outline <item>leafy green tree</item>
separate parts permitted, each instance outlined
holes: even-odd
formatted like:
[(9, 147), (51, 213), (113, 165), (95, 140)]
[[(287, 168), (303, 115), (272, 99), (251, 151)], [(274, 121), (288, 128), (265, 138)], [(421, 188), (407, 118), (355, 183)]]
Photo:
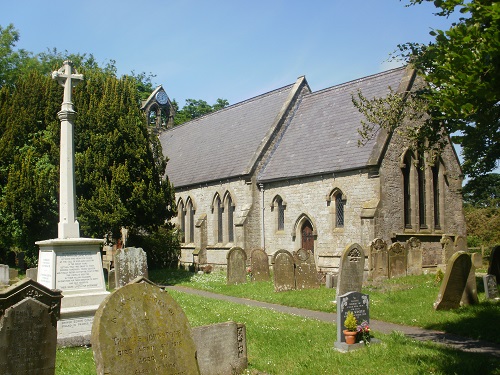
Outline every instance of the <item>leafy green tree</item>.
[(219, 98), (214, 105), (209, 105), (205, 100), (186, 99), (186, 103), (184, 107), (180, 110), (178, 104), (174, 99), (172, 103), (175, 111), (174, 125), (179, 125), (186, 122), (197, 118), (207, 114), (224, 108), (228, 106), (229, 102), (225, 99), (221, 99)]
[(495, 207), (500, 208), (500, 174), (496, 173), (492, 173), (480, 176), (479, 176), (472, 180), (468, 181), (462, 190), (465, 205), (466, 204), (478, 207)]
[[(405, 119), (418, 117), (419, 111), (431, 115), (421, 117), (422, 125), (408, 134), (415, 140), (415, 144), (424, 144), (429, 141), (429, 148), (441, 149), (439, 129), (444, 128), (447, 134), (452, 135), (454, 141), (462, 146), (464, 161), (463, 167), (464, 173), (472, 177), (487, 173), (494, 169), (500, 157), (500, 19), (500, 2), (487, 0), (439, 0), (433, 2), (437, 9), (437, 15), (446, 17), (458, 11), (462, 16), (447, 30), (432, 30), (431, 35), (435, 36), (435, 40), (428, 44), (407, 43), (399, 46), (399, 56), (407, 63), (412, 65), (427, 84), (415, 92), (399, 95), (403, 100), (393, 98), (397, 95), (389, 96), (384, 106), (400, 121), (387, 124), (386, 117), (369, 120), (389, 130), (399, 127)], [(359, 96), (353, 101), (363, 113), (370, 113), (371, 101)], [(377, 129), (366, 127), (361, 129), (363, 139), (369, 139)], [(410, 5), (420, 4), (427, 0), (410, 0)], [(371, 115), (377, 116), (377, 112), (372, 110)]]

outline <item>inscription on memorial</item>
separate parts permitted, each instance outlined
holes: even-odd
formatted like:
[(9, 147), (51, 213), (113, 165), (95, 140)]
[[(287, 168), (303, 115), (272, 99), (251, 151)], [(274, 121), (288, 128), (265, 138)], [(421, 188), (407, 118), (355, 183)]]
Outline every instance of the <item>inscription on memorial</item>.
[(364, 321), (369, 322), (369, 295), (357, 292), (350, 292), (337, 297), (338, 312), (337, 317), (337, 342), (345, 342), (345, 338), (343, 331), (345, 328), (344, 323), (348, 312), (351, 311), (357, 319), (358, 324)]
[(95, 260), (99, 255), (91, 251), (72, 251), (68, 252), (60, 253), (57, 258), (56, 275), (58, 288), (64, 290), (89, 289), (102, 287), (101, 283), (102, 271), (99, 264), (97, 264)]
[(51, 251), (40, 251), (39, 256), (38, 268), (37, 281), (41, 284), (49, 288), (53, 288), (54, 286), (53, 274), (52, 269), (53, 271), (54, 253)]

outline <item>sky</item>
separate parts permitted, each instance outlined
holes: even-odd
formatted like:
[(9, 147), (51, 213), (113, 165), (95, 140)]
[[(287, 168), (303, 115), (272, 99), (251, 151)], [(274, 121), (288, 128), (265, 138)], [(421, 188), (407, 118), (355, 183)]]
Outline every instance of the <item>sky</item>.
[(115, 59), (119, 75), (135, 72), (155, 75), (153, 83), (164, 87), (168, 95), (182, 107), (187, 99), (202, 99), (213, 105), (219, 97), (233, 104), (295, 82), (298, 77), (304, 75), (313, 91), (319, 90), (395, 67), (401, 64), (387, 61), (400, 43), (409, 42), (429, 43), (431, 29), (448, 29), (452, 20), (432, 15), (436, 10), (431, 2), (407, 8), (408, 0), (209, 0), (73, 0), (64, 2), (49, 0), (0, 0), (0, 24), (3, 28), (12, 23), (21, 35), (16, 47), (37, 53), (55, 48), (61, 52), (92, 54), (101, 65)]

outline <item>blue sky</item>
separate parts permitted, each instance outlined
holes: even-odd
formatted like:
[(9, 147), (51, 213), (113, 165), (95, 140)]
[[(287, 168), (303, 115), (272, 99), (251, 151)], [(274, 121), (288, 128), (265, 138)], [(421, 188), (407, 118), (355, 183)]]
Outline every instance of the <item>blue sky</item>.
[(213, 1), (191, 0), (151, 0), (146, 2), (125, 0), (22, 1), (0, 0), (0, 26), (5, 27), (12, 22), (21, 35), (17, 47), (37, 53), (54, 48), (72, 53), (92, 53), (100, 64), (115, 59), (119, 74), (142, 72), (155, 74), (154, 83), (163, 85), (171, 99), (176, 99), (182, 108), (187, 98), (202, 99), (213, 105), (218, 97), (226, 99), (232, 104), (294, 82), (300, 75), (305, 75), (313, 91), (379, 72), (395, 66), (387, 60), (398, 44), (409, 41), (427, 42), (433, 39), (428, 33), (432, 28), (447, 29), (452, 21), (432, 15), (435, 9), (432, 3), (409, 7), (404, 7), (409, 1), (389, 0), (254, 0), (250, 1), (228, 0)]

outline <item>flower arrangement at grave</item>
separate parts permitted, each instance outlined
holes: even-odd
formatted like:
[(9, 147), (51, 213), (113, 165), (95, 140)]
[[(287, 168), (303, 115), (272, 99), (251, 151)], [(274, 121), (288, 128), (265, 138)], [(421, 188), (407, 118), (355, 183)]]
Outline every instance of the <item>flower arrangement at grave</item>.
[(356, 342), (356, 338), (358, 334), (358, 327), (357, 320), (353, 312), (352, 311), (348, 311), (344, 323), (345, 330), (343, 331), (345, 338), (345, 342), (348, 344), (353, 344)]
[(358, 339), (366, 344), (370, 342), (371, 337), (370, 332), (370, 328), (368, 323), (365, 319), (361, 324), (357, 326), (357, 329)]

